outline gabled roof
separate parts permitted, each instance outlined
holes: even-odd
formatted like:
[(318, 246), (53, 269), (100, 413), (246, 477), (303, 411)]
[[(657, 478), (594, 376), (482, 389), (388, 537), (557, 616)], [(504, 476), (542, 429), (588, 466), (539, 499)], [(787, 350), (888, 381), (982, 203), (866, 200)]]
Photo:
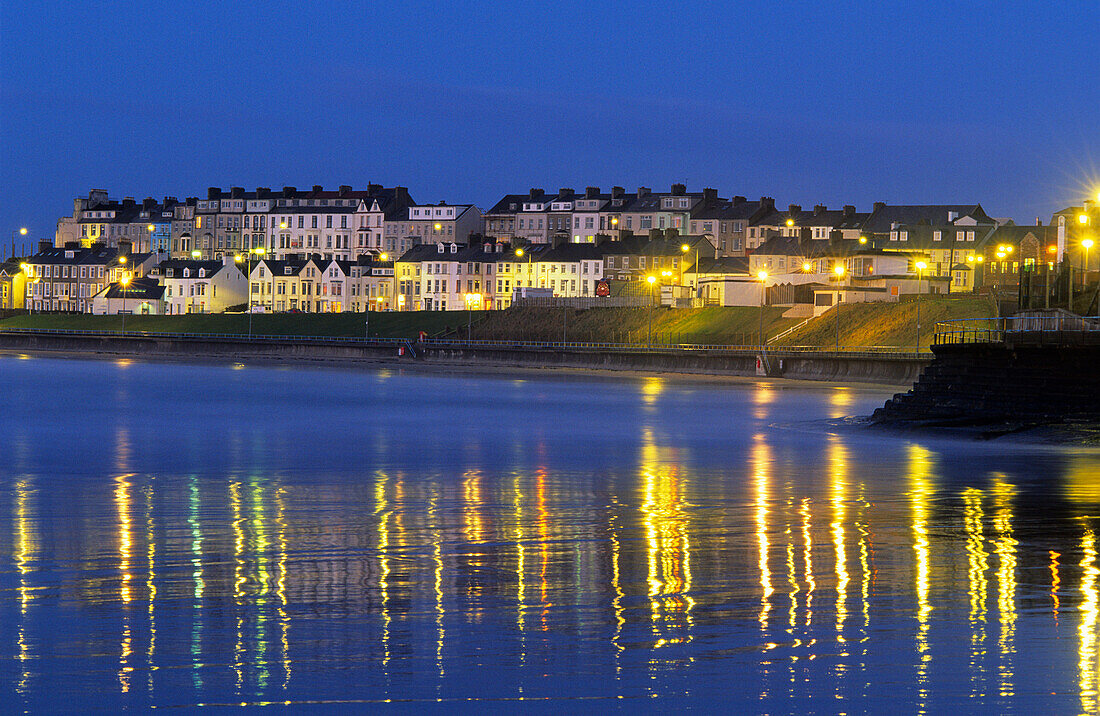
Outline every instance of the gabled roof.
[(117, 283), (111, 283), (96, 296), (111, 299), (142, 300), (158, 300), (162, 298), (166, 288), (154, 279), (137, 277), (131, 280), (128, 286), (124, 287)]
[(748, 220), (761, 210), (762, 203), (758, 201), (745, 201), (735, 202), (731, 200), (718, 200), (711, 202), (700, 202), (691, 211), (691, 220)]
[(830, 241), (821, 239), (804, 242), (797, 237), (777, 236), (770, 237), (753, 251), (753, 256), (776, 256), (812, 258), (853, 255), (861, 250), (861, 245), (855, 240)]
[(948, 225), (955, 222), (948, 217), (954, 213), (957, 219), (965, 217), (972, 217), (980, 224), (990, 224), (994, 223), (992, 218), (988, 216), (979, 204), (953, 205), (886, 205), (878, 202), (863, 228), (865, 231), (873, 233), (885, 233), (891, 230), (894, 224), (907, 225), (925, 224), (930, 225)]
[[(208, 278), (216, 274), (226, 266), (222, 261), (208, 260), (209, 261), (196, 260), (170, 259), (161, 262), (156, 268), (160, 270), (160, 278), (177, 280), (184, 278), (184, 270), (189, 269), (188, 279), (198, 279), (200, 269), (204, 270), (204, 278)], [(173, 276), (167, 276), (168, 269), (172, 270)]]
[[(516, 257), (513, 251), (509, 250), (496, 251), (495, 243), (492, 251), (485, 251), (483, 242), (471, 244), (463, 244), (455, 243), (456, 250), (452, 253), (451, 248), (452, 244), (448, 242), (438, 244), (423, 244), (415, 245), (399, 258), (397, 262), (407, 263), (430, 262), (493, 263), (504, 261), (524, 261), (528, 259), (527, 252), (535, 247), (524, 247), (525, 254), (523, 258)], [(535, 252), (531, 252), (531, 260), (537, 260)], [(443, 252), (439, 251), (439, 246), (443, 246)], [(549, 245), (541, 245), (548, 249)]]

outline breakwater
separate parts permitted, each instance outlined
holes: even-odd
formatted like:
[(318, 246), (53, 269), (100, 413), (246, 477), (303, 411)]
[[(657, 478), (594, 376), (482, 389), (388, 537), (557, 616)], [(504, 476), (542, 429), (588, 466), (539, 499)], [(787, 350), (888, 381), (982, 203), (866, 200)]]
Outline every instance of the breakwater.
[(1082, 331), (1042, 332), (1030, 330), (1001, 331), (958, 342), (949, 342), (932, 346), (935, 360), (926, 368), (910, 391), (896, 395), (874, 414), (874, 421), (881, 424), (943, 426), (989, 425), (999, 423), (1026, 425), (1100, 421), (1100, 374), (1096, 369), (1100, 362), (1100, 332)]
[(323, 362), (345, 364), (386, 363), (396, 365), (485, 366), (682, 373), (898, 384), (913, 383), (931, 356), (881, 351), (817, 351), (716, 346), (651, 347), (620, 344), (431, 340), (416, 343), (400, 339), (361, 339), (282, 336), (233, 336), (206, 334), (165, 334), (11, 329), (0, 331), (0, 350), (157, 358)]

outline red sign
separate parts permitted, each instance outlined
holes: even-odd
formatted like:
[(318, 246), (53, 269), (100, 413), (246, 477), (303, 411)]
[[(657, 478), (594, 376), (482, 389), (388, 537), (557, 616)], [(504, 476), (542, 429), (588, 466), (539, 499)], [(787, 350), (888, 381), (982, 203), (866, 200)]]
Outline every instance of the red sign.
[(605, 297), (610, 295), (610, 287), (607, 281), (600, 280), (596, 283), (595, 290), (595, 295), (601, 297)]

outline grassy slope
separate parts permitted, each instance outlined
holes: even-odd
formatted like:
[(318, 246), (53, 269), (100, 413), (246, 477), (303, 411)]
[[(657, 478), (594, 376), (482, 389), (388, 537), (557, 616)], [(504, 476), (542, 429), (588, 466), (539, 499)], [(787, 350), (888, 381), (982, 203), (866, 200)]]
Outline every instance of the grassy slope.
[[(562, 340), (564, 323), (566, 340), (579, 341), (646, 342), (652, 321), (653, 341), (659, 343), (674, 343), (678, 342), (736, 344), (755, 342), (759, 329), (760, 309), (753, 307), (712, 307), (699, 309), (637, 308), (602, 308), (589, 310), (520, 308), (486, 314), (485, 320), (473, 326), (473, 337), (485, 339)], [(767, 307), (764, 312), (765, 330), (772, 335), (794, 324), (796, 320), (781, 318), (785, 308)]]
[[(252, 329), (255, 335), (363, 336), (366, 314), (254, 314)], [(248, 334), (248, 314), (197, 314), (178, 316), (126, 316), (125, 326), (128, 331)], [(370, 336), (415, 338), (420, 329), (432, 336), (467, 323), (466, 312), (378, 312), (369, 314)], [(122, 324), (121, 316), (100, 316), (55, 314), (51, 315), (16, 316), (0, 322), (0, 327), (21, 327), (90, 330), (121, 330)]]
[[(917, 302), (912, 300), (896, 303), (874, 303), (841, 305), (840, 310), (840, 346), (845, 347), (872, 346), (913, 346), (916, 335)], [(928, 346), (931, 342), (936, 321), (967, 318), (984, 318), (993, 316), (992, 303), (987, 299), (972, 298), (923, 297), (920, 301), (920, 346)], [(836, 343), (837, 315), (834, 308), (779, 341), (780, 345), (831, 346)]]
[[(564, 317), (567, 340), (645, 343), (651, 327), (655, 343), (751, 344), (758, 340), (760, 309), (756, 307), (713, 307), (696, 309), (640, 308), (606, 308), (585, 310), (532, 308), (472, 313), (474, 339), (561, 340)], [(852, 304), (841, 307), (841, 346), (913, 346), (916, 302)], [(365, 314), (302, 314), (254, 314), (253, 333), (259, 335), (363, 336)], [(443, 334), (466, 337), (467, 312), (382, 312), (369, 314), (371, 336), (415, 338), (420, 329), (432, 336)], [(171, 316), (127, 316), (125, 328), (129, 331), (247, 334), (247, 314)], [(935, 322), (955, 318), (978, 318), (992, 315), (989, 300), (970, 298), (949, 299), (928, 297), (921, 300), (921, 345), (929, 344)], [(0, 321), (0, 326), (92, 330), (121, 330), (121, 316), (55, 315), (18, 316)], [(836, 314), (832, 310), (781, 340), (779, 344), (833, 346), (836, 339)], [(766, 307), (764, 313), (765, 330), (770, 337), (798, 323), (798, 319), (782, 319), (782, 307)]]

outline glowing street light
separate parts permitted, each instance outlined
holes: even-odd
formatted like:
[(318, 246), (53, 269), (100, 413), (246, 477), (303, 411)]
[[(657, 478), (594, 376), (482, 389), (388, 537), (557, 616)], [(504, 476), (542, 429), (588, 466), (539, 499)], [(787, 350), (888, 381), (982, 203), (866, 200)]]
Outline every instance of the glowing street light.
[(920, 307), (921, 279), (922, 273), (928, 266), (926, 262), (922, 261), (918, 261), (914, 264), (918, 274), (918, 288), (917, 293), (918, 297), (916, 301), (916, 352), (920, 352)]
[(126, 300), (127, 296), (127, 288), (131, 281), (131, 276), (128, 274), (123, 274), (119, 281), (123, 289), (123, 303), (121, 312), (122, 316), (122, 333), (125, 333)]
[(1094, 242), (1091, 238), (1086, 238), (1081, 241), (1081, 245), (1084, 249), (1084, 271), (1086, 276), (1085, 280), (1087, 281), (1088, 262), (1088, 255), (1089, 249), (1093, 246)]
[(807, 261), (808, 262), (803, 262), (802, 267), (802, 271), (805, 273), (810, 273), (813, 267), (811, 263)]
[(867, 236), (863, 235), (862, 234), (859, 238), (859, 242), (862, 246), (863, 245), (867, 244), (868, 240)]
[(655, 275), (649, 274), (651, 275), (646, 276), (646, 280), (650, 287), (651, 301), (650, 311), (647, 312), (648, 321), (647, 336), (647, 345), (652, 347), (652, 303), (654, 302), (653, 295), (653, 287), (655, 286), (657, 279)]
[[(698, 283), (699, 272), (698, 259), (698, 244), (694, 247), (694, 266), (696, 278), (696, 283)], [(685, 254), (689, 251), (693, 249), (689, 244), (685, 243), (681, 245), (681, 252)], [(695, 287), (693, 284), (692, 299), (692, 307), (694, 307)], [(683, 262), (681, 262), (681, 278), (680, 282), (683, 286)]]
[(766, 346), (766, 337), (764, 331), (764, 310), (765, 300), (766, 282), (768, 275), (766, 270), (762, 269), (758, 271), (757, 276), (761, 283), (761, 292), (759, 318), (759, 333), (761, 347)]
[(841, 294), (839, 282), (843, 277), (845, 273), (845, 266), (840, 263), (836, 263), (833, 271), (836, 276), (838, 283), (836, 289), (837, 298), (836, 307), (836, 321), (835, 344), (835, 351), (839, 354), (840, 323), (841, 301)]

